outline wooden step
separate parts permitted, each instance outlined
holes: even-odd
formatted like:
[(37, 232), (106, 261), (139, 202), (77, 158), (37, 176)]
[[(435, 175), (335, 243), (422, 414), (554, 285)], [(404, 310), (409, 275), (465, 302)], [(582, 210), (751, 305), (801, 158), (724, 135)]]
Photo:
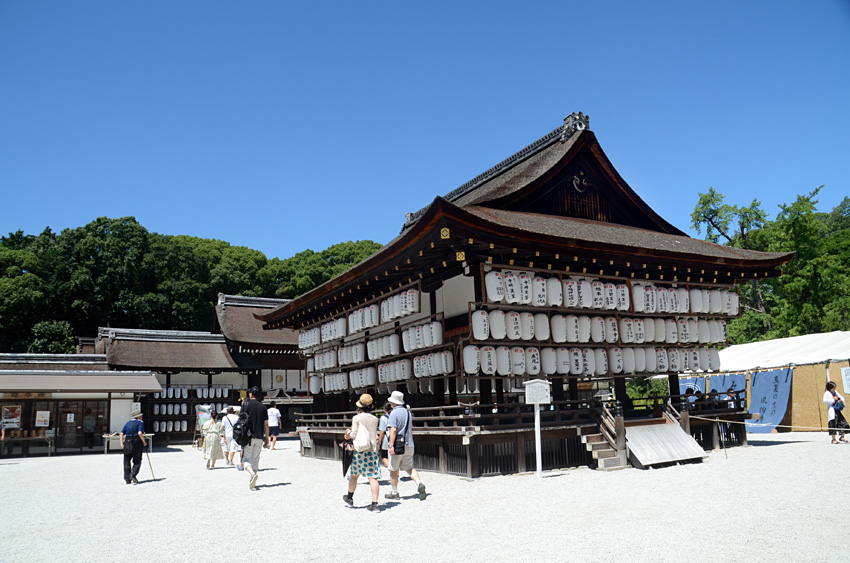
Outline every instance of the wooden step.
[(590, 434), (581, 436), (582, 442), (586, 444), (590, 443), (607, 442), (602, 434)]

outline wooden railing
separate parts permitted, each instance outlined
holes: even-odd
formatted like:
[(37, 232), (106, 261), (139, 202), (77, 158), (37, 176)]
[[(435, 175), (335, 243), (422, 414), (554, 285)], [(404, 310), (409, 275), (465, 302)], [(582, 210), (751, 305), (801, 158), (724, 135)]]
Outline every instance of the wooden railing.
[[(522, 403), (466, 404), (461, 403), (456, 405), (411, 408), (414, 428), (426, 431), (449, 431), (472, 427), (485, 431), (528, 429), (534, 425), (534, 406)], [(576, 400), (578, 401), (554, 401), (549, 405), (549, 409), (540, 411), (542, 427), (557, 427), (593, 424), (595, 418), (593, 410), (598, 403)], [(297, 421), (298, 425), (308, 426), (312, 429), (325, 429), (342, 432), (350, 426), (355, 411), (322, 413), (303, 413)]]

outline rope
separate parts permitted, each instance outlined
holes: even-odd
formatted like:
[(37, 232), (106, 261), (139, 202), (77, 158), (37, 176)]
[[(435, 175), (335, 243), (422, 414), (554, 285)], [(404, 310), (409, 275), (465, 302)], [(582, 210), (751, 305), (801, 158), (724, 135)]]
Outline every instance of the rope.
[(850, 429), (829, 428), (817, 427), (794, 426), (790, 425), (775, 425), (768, 423), (759, 423), (743, 421), (735, 421), (691, 415), (689, 413), (689, 418), (697, 419), (714, 422), (721, 422), (729, 424), (748, 424), (752, 426), (778, 428), (784, 428), (815, 431), (829, 431), (833, 430), (838, 431), (842, 431), (850, 433)]

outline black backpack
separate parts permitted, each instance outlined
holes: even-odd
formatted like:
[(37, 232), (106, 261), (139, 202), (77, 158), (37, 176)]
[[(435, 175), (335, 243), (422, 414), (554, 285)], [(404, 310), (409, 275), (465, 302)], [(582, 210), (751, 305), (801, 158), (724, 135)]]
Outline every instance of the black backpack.
[(235, 442), (240, 446), (245, 447), (250, 443), (251, 438), (251, 434), (249, 422), (249, 417), (247, 411), (243, 409), (240, 414), (237, 420), (233, 425), (232, 435)]

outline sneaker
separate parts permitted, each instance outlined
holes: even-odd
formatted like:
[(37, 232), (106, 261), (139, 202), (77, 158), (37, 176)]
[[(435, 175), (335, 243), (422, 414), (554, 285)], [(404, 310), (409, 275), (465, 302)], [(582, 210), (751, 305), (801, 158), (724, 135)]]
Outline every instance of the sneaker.
[(249, 488), (250, 490), (254, 490), (258, 479), (258, 476), (259, 475), (255, 474), (250, 478), (249, 483)]
[(420, 500), (425, 500), (427, 495), (426, 494), (426, 488), (424, 484), (420, 483), (418, 487), (418, 491)]
[(344, 494), (343, 497), (344, 502), (350, 506), (353, 506), (353, 495), (349, 494)]
[(139, 484), (139, 482), (137, 478), (136, 477), (132, 477), (131, 480), (132, 484)]
[(130, 480), (125, 480), (126, 485), (127, 484), (131, 484), (133, 482)]
[(386, 499), (396, 500), (400, 499), (400, 494), (396, 491), (392, 491), (384, 495)]
[(379, 504), (376, 502), (372, 502), (367, 508), (367, 510), (372, 511), (378, 511), (379, 509)]

